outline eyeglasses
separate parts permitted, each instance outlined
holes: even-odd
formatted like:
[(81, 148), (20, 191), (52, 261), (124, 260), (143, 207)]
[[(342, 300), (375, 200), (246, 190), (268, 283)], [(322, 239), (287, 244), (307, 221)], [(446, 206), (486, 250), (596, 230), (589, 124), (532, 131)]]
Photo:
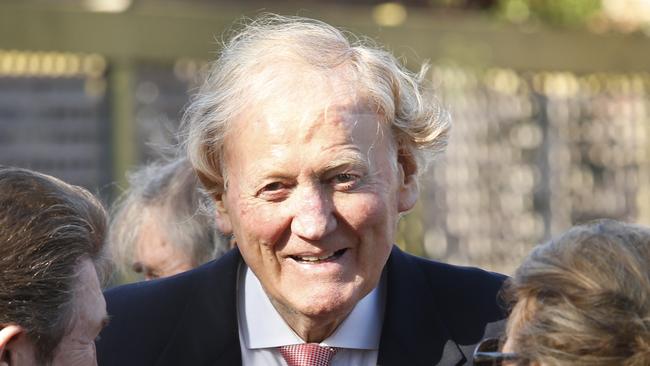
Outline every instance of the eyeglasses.
[(497, 338), (489, 338), (481, 341), (476, 348), (473, 354), (473, 361), (475, 366), (502, 366), (504, 361), (520, 361), (521, 359), (519, 355), (515, 353), (504, 353), (500, 351), (501, 340)]

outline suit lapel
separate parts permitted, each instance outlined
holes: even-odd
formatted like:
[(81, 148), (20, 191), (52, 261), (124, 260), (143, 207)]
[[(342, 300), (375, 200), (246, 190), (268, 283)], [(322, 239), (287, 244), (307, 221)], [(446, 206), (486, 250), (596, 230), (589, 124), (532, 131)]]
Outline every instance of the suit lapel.
[(378, 365), (382, 366), (413, 365), (455, 365), (462, 364), (466, 359), (456, 343), (452, 339), (448, 330), (435, 307), (435, 301), (430, 286), (425, 277), (419, 270), (417, 263), (413, 263), (408, 256), (395, 246), (392, 251), (387, 264), (387, 290), (385, 314), (379, 350)]
[(234, 249), (217, 261), (205, 265), (202, 272), (193, 282), (192, 298), (187, 299), (185, 309), (177, 309), (180, 314), (177, 321), (176, 330), (156, 363), (157, 366), (176, 365), (241, 365), (241, 356), (238, 331), (236, 303), (236, 288), (238, 267), (242, 260), (238, 250)]
[[(387, 264), (387, 289), (386, 306), (378, 359), (378, 364), (382, 366), (415, 365), (460, 365), (467, 359), (451, 337), (448, 330), (435, 307), (435, 301), (429, 284), (415, 262), (395, 246)], [(236, 303), (236, 288), (238, 267), (242, 261), (239, 251), (235, 249), (225, 255), (219, 261), (206, 264), (194, 283), (193, 295), (186, 303), (184, 308), (180, 309), (175, 332), (156, 362), (157, 366), (186, 364), (199, 365), (242, 365), (238, 331)]]

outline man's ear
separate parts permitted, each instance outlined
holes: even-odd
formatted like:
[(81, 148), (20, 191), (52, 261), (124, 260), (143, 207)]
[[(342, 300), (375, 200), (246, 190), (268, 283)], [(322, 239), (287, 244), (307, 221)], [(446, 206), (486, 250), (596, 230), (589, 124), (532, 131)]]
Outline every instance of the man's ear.
[[(212, 198), (215, 206), (215, 220), (218, 230), (225, 236), (232, 234), (232, 226), (226, 209), (224, 203), (225, 189), (226, 183), (221, 175), (215, 176), (208, 176), (201, 172), (196, 170), (197, 177)], [(219, 167), (215, 162), (214, 166)]]
[(399, 213), (408, 211), (414, 207), (417, 201), (419, 194), (419, 189), (417, 177), (417, 163), (410, 149), (399, 147), (397, 154), (398, 154), (397, 159), (399, 175), (398, 208)]
[(24, 331), (24, 329), (18, 325), (12, 324), (3, 326), (0, 330), (0, 366), (9, 366), (15, 364), (12, 360), (12, 355), (13, 349), (17, 339)]
[(217, 227), (221, 233), (227, 236), (232, 234), (232, 226), (229, 213), (225, 206), (224, 201), (225, 193), (223, 192), (213, 194), (213, 197), (216, 210), (215, 214), (216, 216), (215, 218)]

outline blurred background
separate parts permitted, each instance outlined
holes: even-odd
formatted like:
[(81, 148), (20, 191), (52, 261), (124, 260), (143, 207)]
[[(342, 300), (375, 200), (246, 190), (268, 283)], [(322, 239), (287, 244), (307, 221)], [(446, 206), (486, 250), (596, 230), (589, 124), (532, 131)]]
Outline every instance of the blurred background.
[(605, 216), (650, 225), (650, 0), (407, 0), (399, 2), (364, 0), (279, 1), (153, 0), (5, 0), (0, 3), (0, 163), (35, 169), (88, 188), (110, 204), (125, 187), (125, 172), (157, 157), (162, 146), (172, 143), (182, 112), (208, 62), (217, 55), (219, 38), (238, 20), (265, 12), (312, 17), (378, 40), (415, 70), (426, 59), (432, 64), (431, 77), (440, 101), (451, 111), (454, 125), (448, 149), (423, 178), (421, 203), (400, 224), (399, 245), (413, 253), (458, 264), (479, 266), (509, 274), (534, 245), (578, 223)]

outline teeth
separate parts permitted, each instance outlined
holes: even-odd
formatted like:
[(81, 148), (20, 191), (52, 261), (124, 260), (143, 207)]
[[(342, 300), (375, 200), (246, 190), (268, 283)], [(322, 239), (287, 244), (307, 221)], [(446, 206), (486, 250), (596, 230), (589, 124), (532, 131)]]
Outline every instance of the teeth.
[(320, 256), (291, 256), (294, 260), (314, 263), (327, 260), (332, 258), (336, 258), (343, 254), (345, 251), (345, 249), (342, 249), (328, 255)]
[(334, 256), (334, 254), (329, 254), (331, 255), (326, 255), (321, 257), (311, 256), (297, 257), (299, 260), (311, 262), (315, 262), (325, 260), (330, 258)]

